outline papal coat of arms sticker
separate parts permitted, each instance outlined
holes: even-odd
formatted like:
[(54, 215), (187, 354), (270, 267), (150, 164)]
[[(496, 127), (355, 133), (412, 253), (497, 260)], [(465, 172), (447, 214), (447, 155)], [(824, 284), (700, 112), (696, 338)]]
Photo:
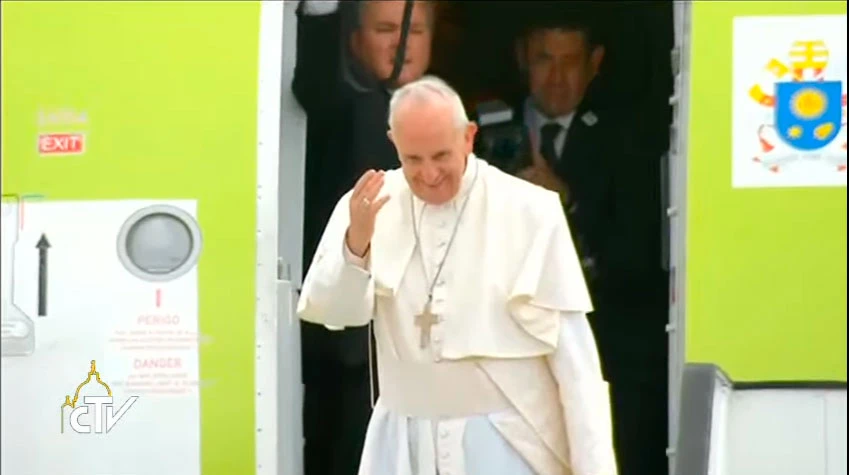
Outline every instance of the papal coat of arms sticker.
[(846, 112), (846, 17), (841, 15), (810, 15), (812, 16), (739, 17), (734, 20), (733, 62), (732, 179), (735, 187), (846, 186), (847, 159)]

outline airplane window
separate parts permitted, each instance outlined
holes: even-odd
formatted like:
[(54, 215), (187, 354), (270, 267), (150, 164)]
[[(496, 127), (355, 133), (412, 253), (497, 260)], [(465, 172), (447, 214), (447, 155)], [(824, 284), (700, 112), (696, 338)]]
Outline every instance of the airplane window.
[(129, 218), (121, 230), (118, 241), (119, 257), (129, 272), (143, 279), (151, 281), (161, 281), (172, 280), (187, 272), (194, 264), (200, 251), (200, 231), (194, 219), (182, 210), (170, 207), (154, 206), (140, 211)]

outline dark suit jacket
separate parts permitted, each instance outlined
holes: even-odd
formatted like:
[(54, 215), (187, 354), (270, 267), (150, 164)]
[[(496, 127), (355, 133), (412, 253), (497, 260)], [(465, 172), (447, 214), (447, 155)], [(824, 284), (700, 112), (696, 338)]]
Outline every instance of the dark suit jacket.
[[(661, 151), (641, 141), (627, 111), (594, 106), (589, 98), (579, 107), (568, 131), (562, 153), (555, 171), (568, 185), (571, 204), (565, 210), (579, 254), (594, 261), (593, 266), (585, 271), (595, 310), (591, 317), (603, 357), (610, 364), (655, 360), (666, 355), (664, 326), (667, 320), (667, 278), (661, 260), (661, 208), (660, 175)], [(596, 121), (583, 119), (589, 111)]]
[[(306, 273), (328, 220), (339, 198), (353, 186), (360, 175), (370, 168), (394, 168), (398, 164), (396, 151), (386, 135), (390, 94), (372, 77), (351, 61), (350, 76), (367, 90), (353, 86), (342, 74), (343, 47), (340, 38), (344, 36), (340, 12), (319, 16), (304, 15), (302, 2), (298, 9), (297, 52), (292, 91), (307, 114), (303, 268)], [(365, 365), (368, 360), (368, 327), (347, 329), (340, 332), (330, 332), (321, 326), (303, 322), (302, 326), (304, 381), (321, 379), (319, 366), (343, 364), (348, 367)], [(348, 7), (341, 1), (339, 9)]]

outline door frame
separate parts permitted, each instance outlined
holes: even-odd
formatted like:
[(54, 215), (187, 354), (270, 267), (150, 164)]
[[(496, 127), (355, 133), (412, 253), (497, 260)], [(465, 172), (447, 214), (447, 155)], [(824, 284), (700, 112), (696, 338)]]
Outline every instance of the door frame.
[(687, 156), (690, 103), (690, 51), (692, 16), (692, 0), (674, 2), (673, 8), (674, 36), (675, 43), (671, 55), (674, 84), (673, 96), (669, 99), (673, 110), (670, 131), (670, 148), (666, 156), (668, 173), (664, 192), (668, 195), (668, 205), (665, 211), (668, 220), (669, 238), (669, 291), (670, 298), (668, 331), (669, 351), (668, 399), (669, 414), (667, 455), (669, 461), (670, 473), (674, 473), (675, 455), (679, 418), (681, 383), (686, 356), (686, 294), (685, 289), (686, 262)]
[(278, 302), (277, 313), (278, 317), (276, 358), (277, 364), (277, 455), (278, 473), (285, 475), (302, 475), (304, 471), (304, 460), (303, 410), (304, 388), (302, 380), (300, 320), (296, 317), (296, 306), (302, 282), (302, 262), (305, 166), (307, 117), (291, 90), (297, 54), (297, 9), (299, 2), (291, 1), (278, 2), (270, 1), (280, 12), (278, 19), (283, 31), (279, 41), (280, 75), (277, 82), (279, 89), (273, 104), (280, 109), (279, 117), (274, 123), (278, 135), (276, 143), (279, 147), (279, 168), (268, 171), (280, 184), (273, 194), (279, 201), (276, 218), (279, 224), (274, 260)]
[[(260, 306), (258, 285), (257, 320), (258, 335), (257, 387), (259, 392), (261, 378), (270, 381), (268, 375), (261, 376), (259, 329), (264, 327), (261, 314), (277, 315), (276, 342), (264, 348), (263, 355), (268, 356), (276, 353), (275, 364), (262, 366), (274, 374), (277, 384), (273, 394), (279, 405), (274, 408), (277, 455), (275, 463), (283, 474), (301, 474), (303, 469), (303, 437), (300, 327), (295, 311), (302, 273), (302, 245), (306, 127), (306, 115), (291, 92), (296, 52), (297, 2), (263, 1), (263, 42), (277, 42), (278, 47), (260, 48), (269, 58), (260, 61), (260, 125), (266, 121), (280, 125), (275, 132), (260, 133), (260, 161), (258, 181), (258, 232), (261, 227), (260, 216), (272, 212), (270, 203), (264, 203), (260, 197), (278, 195), (279, 205), (274, 203), (276, 247), (272, 258), (270, 252), (260, 252), (258, 236), (257, 269), (258, 284), (267, 278), (276, 283), (275, 293), (277, 301)], [(668, 387), (669, 432), (667, 449), (670, 471), (674, 468), (681, 380), (685, 359), (685, 317), (687, 138), (689, 112), (690, 78), (689, 57), (691, 30), (692, 2), (687, 0), (673, 4), (675, 41), (671, 56), (674, 79), (674, 91), (670, 100), (673, 110), (670, 132), (670, 148), (667, 154), (663, 190), (667, 197), (663, 212), (668, 222), (670, 307), (667, 328), (669, 342)], [(261, 420), (270, 418), (268, 403), (272, 393), (266, 392), (267, 399), (257, 395), (257, 429), (261, 429)], [(263, 78), (271, 82), (275, 70), (277, 75), (276, 95), (263, 95)], [(258, 473), (278, 473), (260, 470), (260, 446), (258, 437), (257, 450)], [(263, 164), (263, 154), (274, 157), (275, 164)], [(273, 155), (268, 148), (276, 148)], [(273, 34), (274, 24), (279, 26)], [(279, 109), (275, 117), (274, 106)]]
[(302, 395), (300, 357), (300, 329), (295, 315), (296, 289), (300, 283), (292, 283), (291, 276), (300, 277), (300, 255), (302, 192), (303, 151), (305, 131), (305, 121), (298, 122), (299, 107), (293, 107), (289, 85), (294, 65), (296, 34), (295, 3), (263, 0), (260, 4), (257, 115), (256, 248), (255, 360), (254, 384), (255, 410), (255, 472), (259, 475), (299, 475), (303, 473), (303, 440), (301, 418)]

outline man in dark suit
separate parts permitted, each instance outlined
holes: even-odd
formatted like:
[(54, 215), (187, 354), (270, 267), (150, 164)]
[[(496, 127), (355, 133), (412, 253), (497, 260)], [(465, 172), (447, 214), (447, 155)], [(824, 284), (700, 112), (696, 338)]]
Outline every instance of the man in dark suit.
[(596, 78), (605, 54), (589, 17), (573, 11), (569, 16), (553, 13), (542, 15), (522, 34), (516, 46), (517, 59), (527, 81), (529, 95), (518, 112), (527, 127), (535, 153), (532, 164), (517, 174), (542, 186), (560, 192), (592, 294), (595, 310), (591, 317), (607, 379), (611, 384), (614, 426), (620, 475), (660, 475), (668, 472), (665, 451), (667, 439), (667, 346), (664, 326), (667, 320), (667, 282), (661, 259), (660, 184), (660, 152), (648, 148), (630, 131), (637, 130), (626, 118), (631, 114), (604, 104), (603, 90)]
[[(322, 232), (336, 202), (367, 169), (394, 169), (398, 164), (396, 151), (386, 135), (390, 89), (421, 77), (429, 67), (434, 16), (432, 3), (417, 1), (412, 11), (402, 66), (395, 81), (390, 82), (400, 41), (405, 2), (389, 1), (369, 1), (349, 2), (302, 0), (298, 7), (297, 55), (292, 90), (308, 117), (306, 156), (303, 268), (306, 274)], [(304, 398), (305, 475), (356, 475), (371, 409), (371, 398), (376, 396), (376, 381), (369, 378), (369, 327), (332, 331), (322, 326), (301, 322)]]

